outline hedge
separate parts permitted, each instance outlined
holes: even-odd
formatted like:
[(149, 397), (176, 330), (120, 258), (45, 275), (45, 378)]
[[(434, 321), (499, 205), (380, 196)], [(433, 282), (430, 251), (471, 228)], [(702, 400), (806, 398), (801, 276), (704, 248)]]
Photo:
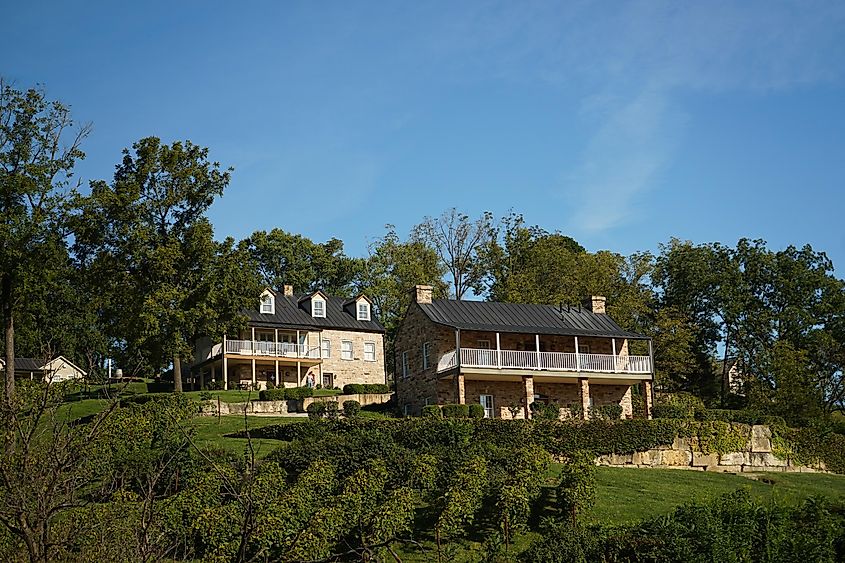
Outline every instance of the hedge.
[(360, 402), (353, 400), (347, 400), (343, 402), (343, 413), (346, 418), (353, 418), (359, 415), (361, 410), (361, 406)]
[(442, 419), (443, 417), (441, 409), (439, 405), (427, 405), (422, 407), (421, 411), (421, 415), (426, 418)]
[(484, 418), (485, 412), (484, 407), (479, 403), (473, 403), (469, 405), (468, 414), (469, 418), (480, 419)]
[(465, 404), (445, 404), (441, 407), (443, 418), (469, 418), (469, 405)]
[(262, 390), (259, 393), (259, 401), (281, 401), (286, 399), (285, 388), (277, 388)]
[(301, 387), (285, 388), (280, 387), (276, 388), (263, 390), (259, 392), (259, 401), (301, 400), (313, 396), (313, 389), (308, 387)]
[(389, 386), (385, 384), (348, 384), (343, 386), (343, 394), (382, 394), (391, 392)]

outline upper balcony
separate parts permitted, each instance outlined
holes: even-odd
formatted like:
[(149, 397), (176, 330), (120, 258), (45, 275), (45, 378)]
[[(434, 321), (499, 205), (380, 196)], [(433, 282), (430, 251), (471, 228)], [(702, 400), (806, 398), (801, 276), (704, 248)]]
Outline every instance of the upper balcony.
[(319, 347), (309, 347), (307, 343), (300, 344), (285, 342), (273, 342), (253, 340), (246, 340), (226, 339), (224, 343), (216, 343), (210, 347), (200, 350), (195, 362), (201, 362), (219, 356), (224, 351), (227, 356), (237, 356), (300, 359), (306, 359), (317, 360), (321, 359), (321, 351)]
[[(499, 370), (541, 370), (557, 372), (581, 372), (631, 374), (642, 375), (651, 374), (653, 369), (651, 357), (645, 356), (560, 352), (522, 351), (468, 348), (460, 348), (460, 366), (470, 368), (487, 368)], [(438, 363), (438, 372), (445, 372), (458, 366), (458, 356), (455, 350), (451, 350), (442, 356)]]

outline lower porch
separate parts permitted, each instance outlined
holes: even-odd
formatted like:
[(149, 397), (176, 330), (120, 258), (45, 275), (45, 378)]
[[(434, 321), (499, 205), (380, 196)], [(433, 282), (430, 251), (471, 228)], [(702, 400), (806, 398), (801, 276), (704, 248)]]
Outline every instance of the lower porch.
[[(234, 358), (224, 355), (223, 357), (208, 361), (192, 368), (192, 375), (195, 386), (199, 389), (210, 387), (219, 387), (225, 390), (232, 389), (244, 389), (261, 390), (270, 387), (297, 387), (310, 386), (315, 387), (319, 384), (326, 387), (333, 387), (332, 374), (323, 374), (321, 361), (295, 361), (254, 357), (247, 359), (239, 357)], [(324, 381), (325, 376), (329, 376), (329, 381)]]
[(438, 402), (463, 404), (480, 403), (485, 409), (485, 418), (521, 419), (532, 418), (532, 402), (541, 405), (556, 404), (560, 409), (559, 418), (568, 418), (572, 412), (584, 419), (589, 419), (591, 413), (604, 406), (619, 405), (622, 419), (634, 418), (632, 391), (634, 385), (641, 384), (647, 418), (651, 418), (652, 388), (651, 379), (617, 379), (582, 377), (559, 377), (526, 375), (516, 376), (486, 376), (482, 374), (459, 373), (438, 381)]

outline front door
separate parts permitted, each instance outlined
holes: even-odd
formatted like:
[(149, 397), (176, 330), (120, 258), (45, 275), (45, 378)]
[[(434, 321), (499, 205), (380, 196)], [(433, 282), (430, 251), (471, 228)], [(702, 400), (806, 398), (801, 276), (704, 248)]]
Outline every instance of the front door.
[(480, 395), (480, 402), (484, 409), (484, 418), (494, 418), (494, 403), (492, 395)]
[(324, 372), (322, 378), (322, 386), (327, 389), (332, 389), (334, 386), (333, 373)]

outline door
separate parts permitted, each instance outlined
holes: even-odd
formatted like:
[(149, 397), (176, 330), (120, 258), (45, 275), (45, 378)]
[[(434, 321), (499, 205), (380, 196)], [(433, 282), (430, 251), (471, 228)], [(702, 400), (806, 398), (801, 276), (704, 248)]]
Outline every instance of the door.
[(495, 359), (495, 351), (491, 349), (491, 344), (490, 340), (484, 339), (480, 339), (477, 341), (478, 353), (478, 361), (479, 365), (487, 367), (492, 367), (497, 365)]
[(333, 373), (328, 373), (324, 372), (322, 378), (322, 384), (323, 388), (330, 389), (334, 388)]
[(484, 409), (484, 418), (494, 418), (494, 406), (493, 395), (480, 395), (480, 402)]

